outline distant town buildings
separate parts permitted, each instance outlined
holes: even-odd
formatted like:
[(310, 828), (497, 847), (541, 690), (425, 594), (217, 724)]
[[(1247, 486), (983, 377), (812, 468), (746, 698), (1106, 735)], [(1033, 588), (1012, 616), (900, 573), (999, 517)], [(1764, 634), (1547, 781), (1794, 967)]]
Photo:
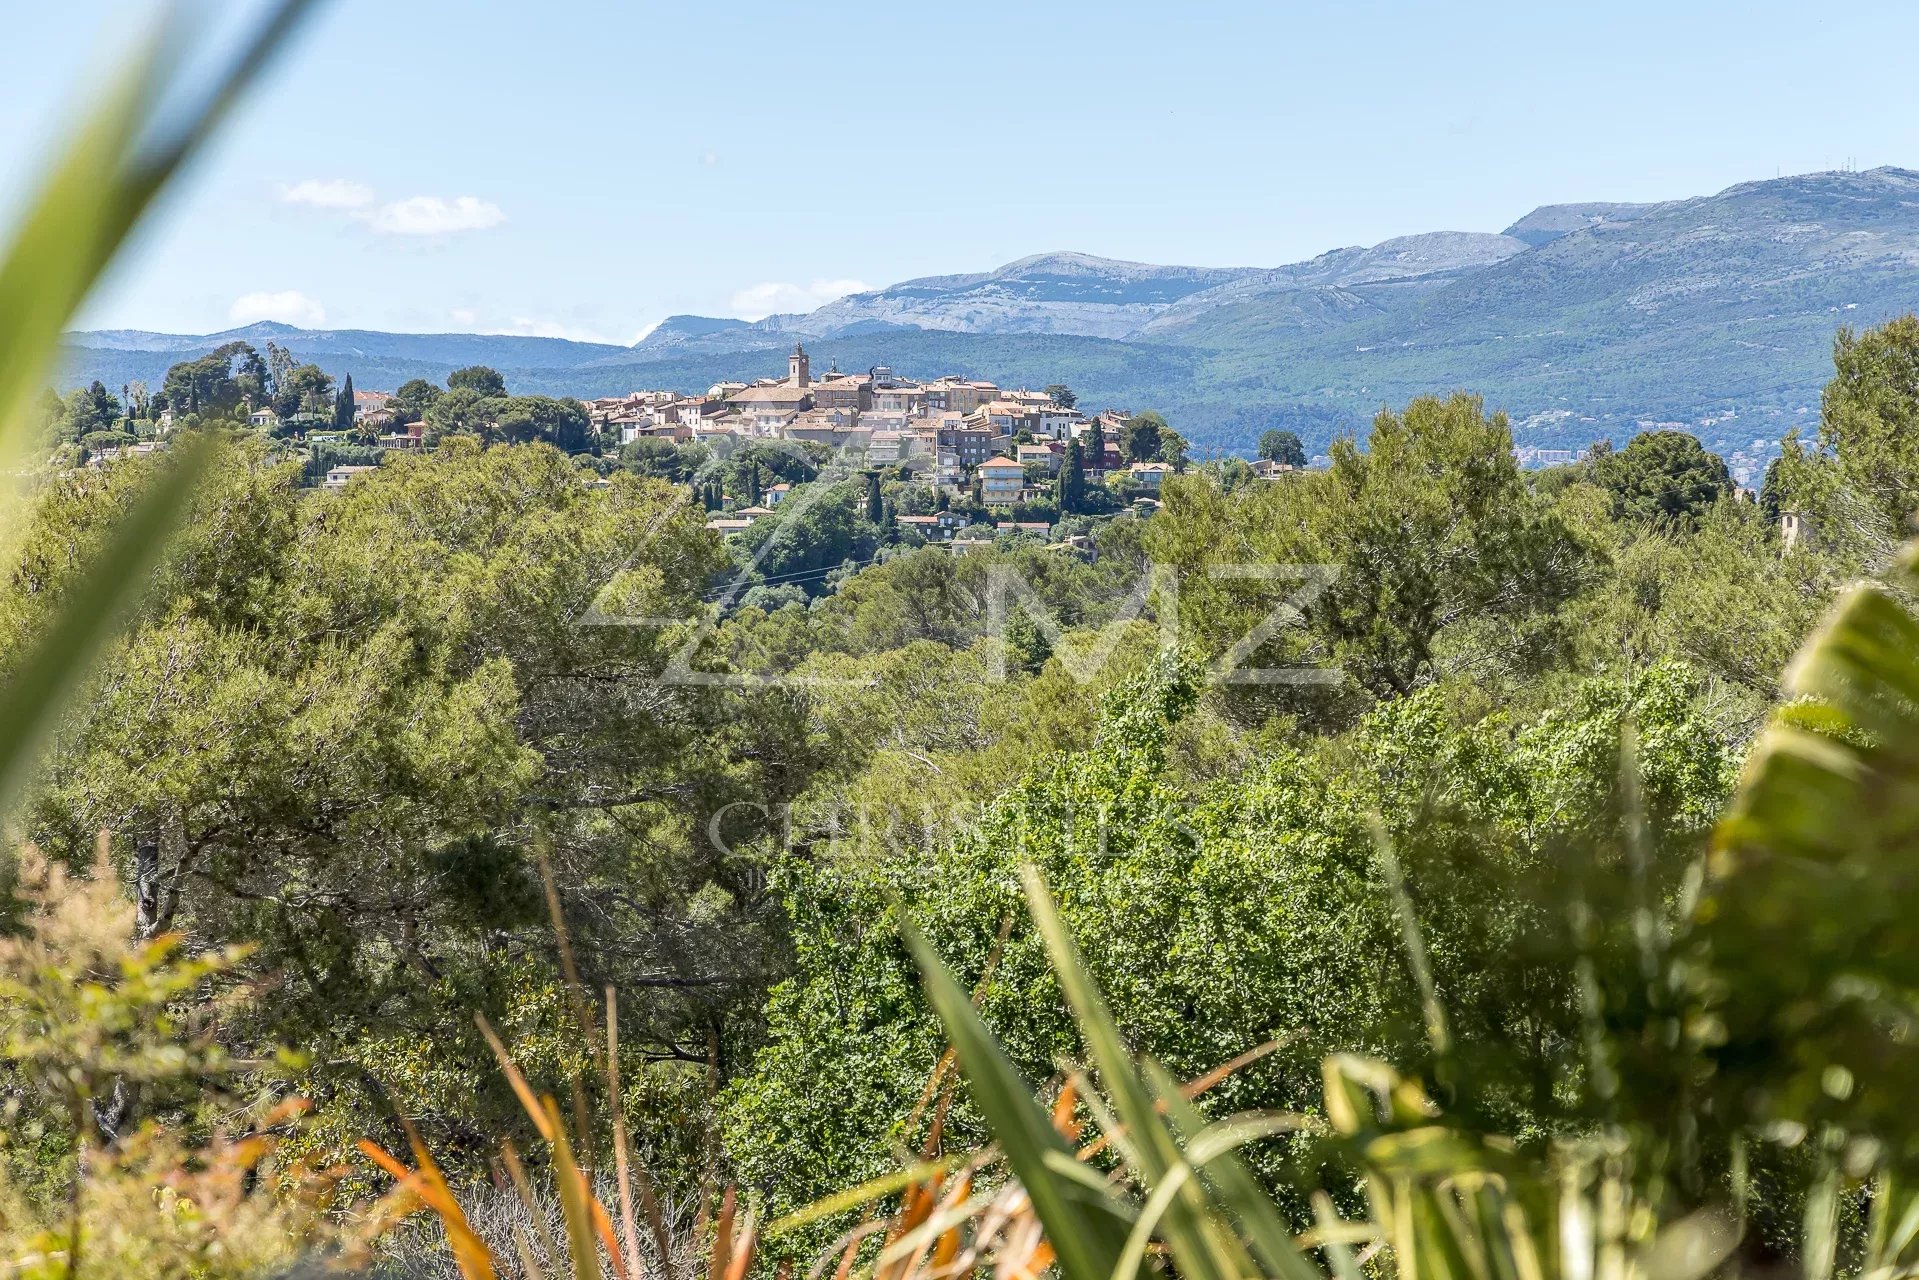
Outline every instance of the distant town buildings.
[[(848, 455), (857, 466), (904, 468), (935, 486), (957, 487), (975, 478), (987, 505), (1008, 505), (1039, 497), (1061, 466), (1067, 441), (1086, 438), (1096, 421), (1042, 392), (949, 375), (924, 382), (898, 376), (890, 367), (877, 366), (862, 374), (833, 369), (815, 378), (805, 346), (797, 343), (789, 356), (786, 379), (717, 383), (698, 397), (663, 391), (643, 391), (584, 402), (592, 421), (623, 444), (646, 438), (717, 445), (775, 440), (821, 445)], [(1086, 457), (1083, 465), (1094, 482), (1121, 465), (1117, 441), (1126, 413), (1111, 409), (1097, 420), (1107, 446), (1100, 458)]]

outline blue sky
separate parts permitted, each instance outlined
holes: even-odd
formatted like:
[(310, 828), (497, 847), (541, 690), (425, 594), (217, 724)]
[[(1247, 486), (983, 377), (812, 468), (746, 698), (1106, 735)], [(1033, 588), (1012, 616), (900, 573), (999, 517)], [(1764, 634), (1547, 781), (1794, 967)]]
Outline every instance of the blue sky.
[[(566, 0), (333, 0), (184, 185), (84, 319), (88, 325), (204, 332), (263, 317), (331, 327), (538, 333), (627, 343), (673, 312), (755, 316), (918, 275), (986, 269), (1026, 254), (1060, 248), (1152, 262), (1269, 266), (1423, 230), (1497, 230), (1542, 202), (1683, 198), (1754, 178), (1840, 166), (1919, 165), (1918, 6), (1905, 2), (1499, 3), (1167, 3), (978, 0), (964, 5)], [(8, 75), (0, 80), (0, 209), (12, 205), (56, 136), (61, 113), (154, 9), (142, 0), (11, 4)]]

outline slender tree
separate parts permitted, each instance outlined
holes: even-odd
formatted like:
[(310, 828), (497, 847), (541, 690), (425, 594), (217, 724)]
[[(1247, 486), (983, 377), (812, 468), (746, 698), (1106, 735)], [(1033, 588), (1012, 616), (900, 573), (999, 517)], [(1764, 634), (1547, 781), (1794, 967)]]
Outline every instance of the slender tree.
[(1078, 440), (1068, 440), (1061, 466), (1056, 482), (1056, 498), (1061, 515), (1078, 513), (1083, 506), (1085, 483), (1084, 458)]
[(336, 430), (346, 431), (352, 429), (355, 419), (355, 401), (352, 377), (349, 373), (344, 379), (336, 398), (333, 417), (333, 425)]

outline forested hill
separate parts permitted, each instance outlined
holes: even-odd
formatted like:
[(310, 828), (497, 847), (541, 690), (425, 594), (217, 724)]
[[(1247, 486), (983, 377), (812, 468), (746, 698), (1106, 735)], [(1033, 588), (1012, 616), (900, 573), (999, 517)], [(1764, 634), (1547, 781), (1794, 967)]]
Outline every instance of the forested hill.
[[(1681, 423), (1731, 457), (1813, 418), (1836, 329), (1875, 323), (1919, 303), (1919, 172), (1886, 168), (1748, 182), (1711, 196), (1650, 205), (1553, 205), (1523, 215), (1502, 233), (1426, 233), (1267, 270), (1162, 267), (1065, 254), (1038, 255), (990, 272), (923, 279), (840, 300), (812, 314), (746, 322), (675, 316), (633, 349), (524, 337), (270, 330), (299, 357), (374, 388), (481, 362), (506, 371), (518, 387), (585, 397), (648, 386), (695, 392), (717, 380), (778, 374), (782, 348), (803, 338), (819, 366), (861, 369), (883, 362), (912, 375), (969, 374), (1013, 384), (1070, 383), (1087, 403), (1159, 407), (1201, 448), (1247, 449), (1263, 428), (1291, 425), (1314, 447), (1385, 405), (1428, 391), (1471, 387), (1514, 415), (1521, 443), (1573, 445), (1630, 434), (1643, 422)], [(156, 381), (170, 363), (251, 331), (198, 337), (110, 332), (73, 335), (67, 363), (72, 381)]]

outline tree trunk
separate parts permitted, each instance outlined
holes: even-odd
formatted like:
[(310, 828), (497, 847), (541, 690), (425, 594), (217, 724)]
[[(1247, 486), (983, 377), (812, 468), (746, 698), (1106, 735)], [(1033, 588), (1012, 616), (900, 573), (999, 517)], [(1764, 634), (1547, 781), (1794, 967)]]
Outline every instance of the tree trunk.
[[(135, 838), (131, 885), (135, 906), (134, 943), (142, 948), (165, 930), (167, 910), (163, 906), (160, 827), (157, 818)], [(135, 1107), (134, 1089), (124, 1076), (115, 1079), (110, 1096), (92, 1100), (94, 1121), (103, 1143), (112, 1143), (133, 1115)]]
[(153, 828), (143, 832), (135, 840), (132, 887), (136, 906), (135, 927), (135, 942), (145, 945), (162, 931), (161, 914), (160, 840), (157, 825)]

